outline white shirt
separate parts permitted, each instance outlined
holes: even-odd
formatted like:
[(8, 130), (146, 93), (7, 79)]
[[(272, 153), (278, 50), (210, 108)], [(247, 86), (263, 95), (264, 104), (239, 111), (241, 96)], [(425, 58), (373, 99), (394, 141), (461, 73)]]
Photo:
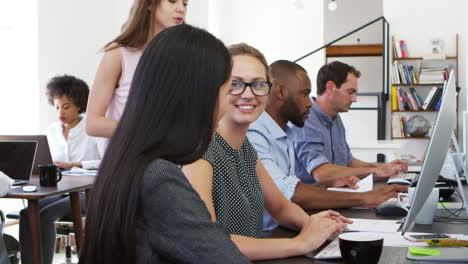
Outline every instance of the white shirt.
[(88, 136), (85, 129), (85, 121), (83, 118), (75, 127), (70, 130), (67, 139), (63, 136), (63, 127), (61, 122), (56, 122), (49, 126), (44, 133), (47, 137), (52, 157), (54, 161), (65, 162), (81, 162), (84, 169), (96, 169), (99, 167), (101, 158), (98, 151), (97, 146), (96, 138)]

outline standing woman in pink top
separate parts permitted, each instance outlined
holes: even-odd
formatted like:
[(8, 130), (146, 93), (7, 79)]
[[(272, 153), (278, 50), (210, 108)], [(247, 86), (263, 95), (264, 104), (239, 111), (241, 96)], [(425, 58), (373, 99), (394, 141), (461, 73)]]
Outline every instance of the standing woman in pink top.
[(123, 25), (121, 34), (104, 47), (104, 55), (98, 68), (93, 86), (90, 93), (87, 110), (86, 130), (89, 136), (99, 137), (98, 142), (98, 148), (102, 158), (109, 140), (116, 128), (125, 107), (134, 72), (143, 51), (147, 44), (160, 32), (164, 29), (175, 25), (184, 23), (186, 12), (186, 8), (188, 0), (134, 0), (127, 22)]

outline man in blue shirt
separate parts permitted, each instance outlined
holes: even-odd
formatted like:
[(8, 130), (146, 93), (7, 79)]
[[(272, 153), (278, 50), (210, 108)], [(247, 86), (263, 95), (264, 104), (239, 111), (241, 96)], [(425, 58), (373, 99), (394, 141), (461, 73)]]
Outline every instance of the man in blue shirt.
[(378, 177), (389, 177), (401, 172), (407, 171), (408, 166), (406, 162), (398, 160), (382, 165), (365, 162), (353, 157), (345, 137), (345, 129), (339, 115), (340, 112), (347, 112), (355, 101), (358, 90), (358, 79), (361, 73), (351, 66), (337, 60), (322, 67), (319, 71), (317, 78), (317, 97), (304, 126), (292, 126), (295, 149), (301, 164), (307, 169), (297, 176), (305, 182), (323, 181), (335, 177), (344, 177), (354, 176), (361, 177), (373, 174)]
[[(305, 70), (296, 63), (282, 60), (270, 64), (270, 76), (273, 84), (271, 92), (268, 96), (265, 111), (249, 128), (247, 135), (249, 140), (256, 150), (264, 166), (280, 190), (286, 198), (296, 203), (304, 209), (319, 209), (340, 208), (356, 206), (376, 206), (392, 197), (396, 197), (398, 191), (406, 191), (407, 187), (393, 185), (367, 192), (359, 193), (351, 193), (328, 191), (323, 187), (335, 186), (343, 184), (342, 179), (332, 179), (324, 184), (304, 184), (296, 175), (302, 172), (307, 173), (302, 165), (297, 162), (293, 143), (290, 137), (291, 130), (287, 125), (288, 121), (299, 127), (303, 126), (312, 104), (309, 96), (311, 89), (310, 81)], [(277, 226), (271, 217), (264, 213), (264, 230), (269, 231)]]

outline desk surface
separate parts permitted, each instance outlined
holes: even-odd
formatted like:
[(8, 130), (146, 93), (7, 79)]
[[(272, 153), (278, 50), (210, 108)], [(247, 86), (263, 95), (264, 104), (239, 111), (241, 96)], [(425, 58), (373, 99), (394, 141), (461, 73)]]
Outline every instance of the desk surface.
[(12, 188), (4, 198), (10, 198), (33, 199), (40, 199), (48, 197), (76, 191), (84, 190), (92, 188), (94, 182), (97, 176), (63, 176), (62, 180), (58, 183), (57, 187), (44, 187), (39, 185), (39, 179), (37, 175), (33, 175), (30, 181), (27, 185), (34, 185), (37, 187), (37, 191), (33, 192), (24, 192), (21, 186), (17, 188)]
[[(445, 262), (423, 261), (417, 261), (406, 259), (407, 252), (407, 248), (399, 247), (384, 247), (382, 253), (379, 264), (384, 264), (407, 263), (411, 264), (428, 263), (438, 264), (443, 263), (449, 263), (454, 264), (467, 262)], [(421, 232), (434, 233), (432, 232), (459, 234), (468, 234), (468, 224), (450, 224), (439, 222), (435, 222), (431, 225), (414, 225), (410, 232)], [(271, 264), (304, 264), (319, 263), (328, 264), (343, 263), (342, 259), (332, 260), (315, 260), (301, 256), (292, 258), (264, 261), (258, 261), (254, 263)], [(375, 213), (375, 209), (338, 209), (337, 211), (343, 215), (350, 218), (379, 219), (401, 219), (401, 217), (387, 217), (377, 216)], [(272, 231), (271, 237), (276, 238), (291, 238), (295, 236), (295, 233), (289, 230), (279, 227)], [(445, 216), (445, 212), (441, 210), (437, 210), (436, 216)], [(468, 190), (468, 187), (467, 186), (463, 187), (466, 194)], [(312, 214), (319, 211), (311, 211), (308, 213)], [(465, 213), (461, 214), (466, 217)], [(377, 186), (381, 184), (382, 183), (378, 183)]]

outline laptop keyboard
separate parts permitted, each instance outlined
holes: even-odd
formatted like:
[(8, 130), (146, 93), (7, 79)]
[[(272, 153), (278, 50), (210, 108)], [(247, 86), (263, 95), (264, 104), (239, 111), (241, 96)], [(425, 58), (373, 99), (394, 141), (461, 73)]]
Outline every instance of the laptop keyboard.
[(418, 179), (419, 173), (400, 173), (398, 174), (397, 174), (388, 178), (388, 181), (393, 180), (407, 180), (414, 181)]
[(28, 183), (28, 181), (22, 180), (14, 180), (13, 184), (11, 185), (15, 186), (24, 185)]
[(311, 256), (311, 258), (316, 259), (332, 259), (341, 258), (341, 254), (340, 252), (338, 238), (336, 238), (318, 253), (314, 256)]

